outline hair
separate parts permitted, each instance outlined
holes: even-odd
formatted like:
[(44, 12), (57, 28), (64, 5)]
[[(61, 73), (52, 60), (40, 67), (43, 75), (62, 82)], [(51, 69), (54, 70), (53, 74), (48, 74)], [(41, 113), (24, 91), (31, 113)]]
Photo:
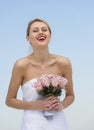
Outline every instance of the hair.
[(30, 28), (33, 23), (39, 21), (37, 22), (42, 22), (46, 24), (49, 30), (49, 31), (51, 35), (51, 30), (47, 22), (41, 19), (37, 18), (33, 20), (32, 20), (28, 23), (26, 35), (29, 36)]

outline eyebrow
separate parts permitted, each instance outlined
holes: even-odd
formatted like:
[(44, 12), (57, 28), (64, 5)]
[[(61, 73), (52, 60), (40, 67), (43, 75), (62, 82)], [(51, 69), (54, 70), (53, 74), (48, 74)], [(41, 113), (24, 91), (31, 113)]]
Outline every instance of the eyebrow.
[[(38, 29), (39, 27), (34, 27), (31, 29)], [(47, 28), (45, 25), (44, 27), (40, 27), (42, 28)]]

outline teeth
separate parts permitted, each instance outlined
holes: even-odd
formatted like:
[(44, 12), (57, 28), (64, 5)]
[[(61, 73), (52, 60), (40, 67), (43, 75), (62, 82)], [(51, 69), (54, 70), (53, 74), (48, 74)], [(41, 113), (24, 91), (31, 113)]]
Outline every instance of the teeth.
[(45, 38), (46, 37), (42, 36), (37, 39), (39, 40), (45, 40)]

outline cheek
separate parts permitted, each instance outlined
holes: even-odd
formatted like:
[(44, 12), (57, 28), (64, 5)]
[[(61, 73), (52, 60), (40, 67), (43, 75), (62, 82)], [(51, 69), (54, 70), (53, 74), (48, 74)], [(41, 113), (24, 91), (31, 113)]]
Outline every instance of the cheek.
[(51, 36), (50, 32), (48, 31), (46, 34), (46, 35)]
[(52, 39), (51, 38), (51, 35), (49, 33), (47, 36), (48, 40)]
[(35, 40), (35, 36), (33, 34), (31, 37), (30, 35), (30, 40), (33, 41)]

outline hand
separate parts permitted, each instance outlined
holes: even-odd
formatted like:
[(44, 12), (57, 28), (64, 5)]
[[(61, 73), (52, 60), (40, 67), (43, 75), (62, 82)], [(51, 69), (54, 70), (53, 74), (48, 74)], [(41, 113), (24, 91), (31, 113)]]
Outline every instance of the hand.
[(35, 108), (33, 109), (42, 110), (49, 110), (54, 109), (54, 106), (55, 108), (58, 104), (58, 100), (57, 97), (51, 96), (50, 97), (41, 99), (34, 102), (34, 104)]
[(63, 110), (63, 106), (61, 102), (59, 101), (58, 100), (58, 104), (54, 109), (57, 111), (62, 111)]
[(51, 110), (52, 109), (58, 111), (62, 111), (63, 109), (62, 101), (61, 103), (59, 99), (58, 98), (58, 97), (55, 97), (51, 99), (48, 105), (48, 109), (46, 110)]

